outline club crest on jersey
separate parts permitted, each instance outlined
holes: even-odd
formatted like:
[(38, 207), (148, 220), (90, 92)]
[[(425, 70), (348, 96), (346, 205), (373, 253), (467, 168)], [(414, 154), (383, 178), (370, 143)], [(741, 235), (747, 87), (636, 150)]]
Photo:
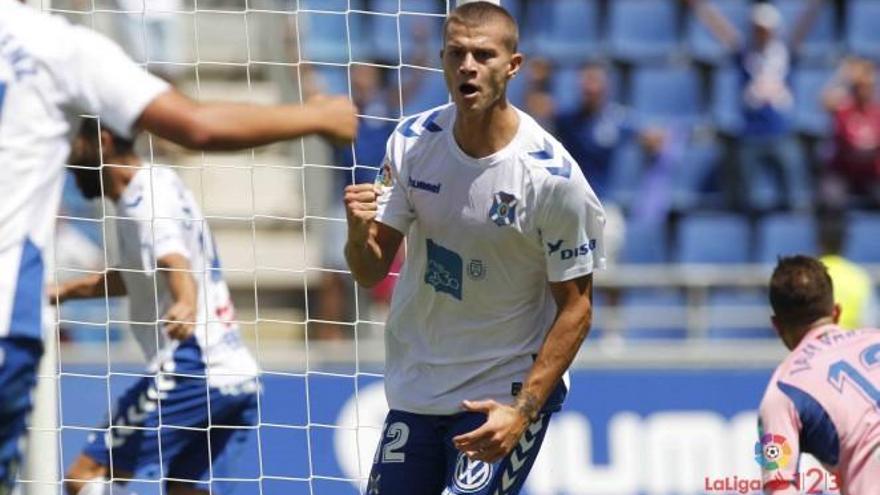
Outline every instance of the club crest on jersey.
[(453, 482), (454, 488), (460, 493), (474, 493), (480, 491), (488, 485), (492, 478), (493, 469), (492, 465), (483, 461), (469, 459), (465, 454), (460, 453), (457, 460)]
[(493, 203), (489, 213), (489, 217), (497, 226), (507, 226), (513, 224), (516, 217), (516, 206), (518, 201), (515, 196), (504, 192), (496, 192), (493, 197)]
[(392, 174), (390, 161), (386, 158), (381, 167), (376, 177), (375, 184), (385, 187), (392, 187)]
[(476, 259), (472, 259), (469, 263), (467, 268), (467, 272), (470, 278), (474, 280), (480, 280), (484, 278), (486, 274), (486, 269), (484, 264), (482, 260)]

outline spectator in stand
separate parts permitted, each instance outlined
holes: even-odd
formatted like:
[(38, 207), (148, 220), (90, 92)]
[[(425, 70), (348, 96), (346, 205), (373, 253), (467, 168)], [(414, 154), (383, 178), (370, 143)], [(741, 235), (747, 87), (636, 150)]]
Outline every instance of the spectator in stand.
[(529, 114), (543, 127), (553, 134), (555, 128), (554, 118), (556, 113), (556, 103), (553, 97), (551, 88), (553, 73), (553, 65), (547, 58), (535, 57), (527, 62), (528, 70), (524, 71), (527, 78), (524, 106), (524, 110)]
[(871, 61), (855, 59), (843, 62), (838, 75), (823, 95), (824, 104), (833, 119), (833, 149), (828, 168), (822, 179), (820, 190), (822, 206), (839, 211), (851, 206), (880, 208), (880, 103), (876, 100), (875, 67)]
[(825, 265), (833, 282), (835, 301), (842, 309), (839, 324), (841, 328), (851, 330), (877, 326), (877, 301), (870, 274), (863, 268), (842, 256), (846, 234), (845, 221), (842, 216), (833, 211), (820, 216), (818, 224), (818, 242), (821, 255), (820, 261)]
[(605, 199), (609, 190), (610, 169), (615, 154), (635, 133), (634, 121), (629, 110), (617, 103), (609, 101), (608, 76), (606, 69), (602, 65), (589, 64), (582, 69), (580, 82), (581, 100), (578, 109), (559, 115), (556, 119), (555, 125), (557, 137), (579, 165), (599, 198)]
[[(806, 161), (801, 159), (797, 141), (790, 126), (789, 113), (793, 105), (793, 96), (789, 83), (792, 62), (791, 54), (807, 34), (823, 0), (811, 0), (798, 21), (789, 44), (781, 40), (778, 32), (782, 19), (778, 9), (770, 3), (756, 3), (752, 9), (750, 34), (748, 40), (708, 0), (685, 0), (698, 17), (733, 55), (733, 60), (741, 75), (743, 127), (738, 144), (739, 154), (735, 176), (730, 192), (735, 203), (745, 200), (746, 204), (736, 204), (751, 210), (761, 210), (776, 207), (804, 209), (810, 206), (810, 176)], [(779, 204), (767, 204), (761, 194), (760, 179), (768, 170), (778, 177)]]

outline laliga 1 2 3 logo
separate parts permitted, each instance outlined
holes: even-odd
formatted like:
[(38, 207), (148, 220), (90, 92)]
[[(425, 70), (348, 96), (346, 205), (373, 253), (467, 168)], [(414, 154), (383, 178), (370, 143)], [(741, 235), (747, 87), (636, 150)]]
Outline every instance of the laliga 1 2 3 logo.
[(767, 433), (762, 435), (759, 440), (755, 445), (755, 460), (764, 470), (776, 470), (785, 468), (790, 462), (792, 451), (790, 446), (784, 436)]

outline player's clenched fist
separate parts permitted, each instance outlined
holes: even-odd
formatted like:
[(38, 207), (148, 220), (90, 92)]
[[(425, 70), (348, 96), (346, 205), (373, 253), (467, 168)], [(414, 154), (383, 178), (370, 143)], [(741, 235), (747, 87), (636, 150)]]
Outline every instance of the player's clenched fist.
[(382, 189), (371, 183), (366, 183), (347, 186), (344, 195), (344, 199), (350, 240), (357, 242), (366, 240), (369, 233), (369, 228), (377, 214), (378, 206), (377, 201)]

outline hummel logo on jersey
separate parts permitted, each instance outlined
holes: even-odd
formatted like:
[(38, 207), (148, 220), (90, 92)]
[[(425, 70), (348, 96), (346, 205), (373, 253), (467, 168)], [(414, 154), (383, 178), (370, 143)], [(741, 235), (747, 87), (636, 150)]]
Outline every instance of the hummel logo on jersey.
[(563, 243), (563, 239), (561, 239), (554, 243), (548, 241), (547, 246), (549, 250), (549, 255), (553, 255), (555, 253), (560, 250)]
[(427, 191), (432, 193), (439, 194), (441, 187), (441, 183), (434, 184), (427, 182), (419, 180), (415, 180), (410, 177), (409, 182), (410, 187)]

